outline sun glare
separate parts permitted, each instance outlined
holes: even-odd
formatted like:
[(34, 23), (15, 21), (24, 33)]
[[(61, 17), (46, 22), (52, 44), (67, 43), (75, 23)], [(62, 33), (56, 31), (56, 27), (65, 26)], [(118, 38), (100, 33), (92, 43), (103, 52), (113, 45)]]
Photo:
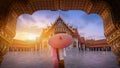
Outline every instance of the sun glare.
[(14, 39), (25, 40), (30, 40), (34, 41), (36, 39), (37, 35), (38, 34), (28, 33), (17, 33)]
[(36, 39), (36, 35), (34, 34), (30, 34), (26, 37), (28, 37), (28, 40), (35, 40)]

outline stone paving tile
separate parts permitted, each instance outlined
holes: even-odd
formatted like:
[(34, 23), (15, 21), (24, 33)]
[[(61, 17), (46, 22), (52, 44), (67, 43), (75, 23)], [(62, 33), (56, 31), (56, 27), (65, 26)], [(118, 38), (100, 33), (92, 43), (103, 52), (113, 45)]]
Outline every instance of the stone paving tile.
[[(90, 51), (82, 52), (83, 51), (79, 52), (79, 51), (75, 49), (70, 49), (72, 50), (67, 50), (66, 53), (67, 55), (64, 57), (65, 61), (65, 68), (119, 68), (117, 64), (116, 57), (112, 52), (96, 52), (98, 51), (94, 52)], [(9, 52), (5, 57), (4, 61), (3, 62), (0, 67), (1, 68), (53, 68), (53, 64), (52, 55), (51, 57), (50, 53), (32, 52)]]
[(65, 67), (68, 68), (120, 68), (120, 67), (118, 67), (116, 59), (116, 57), (112, 52), (108, 52), (100, 51), (102, 52), (98, 51), (94, 52), (93, 51), (87, 52), (89, 51), (84, 52), (80, 52), (73, 50), (70, 54), (68, 50), (67, 52), (67, 56), (65, 58)]

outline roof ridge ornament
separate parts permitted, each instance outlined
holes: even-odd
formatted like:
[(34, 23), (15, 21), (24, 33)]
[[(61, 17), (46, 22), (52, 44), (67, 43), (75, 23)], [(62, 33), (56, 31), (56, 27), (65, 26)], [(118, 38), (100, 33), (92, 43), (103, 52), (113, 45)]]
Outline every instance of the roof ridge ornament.
[(61, 18), (60, 13), (61, 15), (61, 10), (58, 10), (58, 14), (59, 12), (58, 16), (59, 14), (58, 18)]

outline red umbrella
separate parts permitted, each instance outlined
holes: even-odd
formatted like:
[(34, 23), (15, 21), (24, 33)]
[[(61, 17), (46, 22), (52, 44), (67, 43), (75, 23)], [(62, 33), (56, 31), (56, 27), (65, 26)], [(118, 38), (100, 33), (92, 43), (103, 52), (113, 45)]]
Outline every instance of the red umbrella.
[(61, 34), (57, 34), (53, 36), (50, 38), (48, 43), (53, 47), (56, 48), (64, 48), (70, 45), (71, 44), (73, 39), (72, 40), (72, 36), (65, 33), (59, 33)]

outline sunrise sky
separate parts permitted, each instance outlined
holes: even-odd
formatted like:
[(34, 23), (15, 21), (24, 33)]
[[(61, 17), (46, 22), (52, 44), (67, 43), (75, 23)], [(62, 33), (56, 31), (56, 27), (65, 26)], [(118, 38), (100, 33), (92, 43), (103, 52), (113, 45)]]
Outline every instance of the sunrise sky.
[(35, 40), (37, 36), (38, 37), (39, 37), (41, 32), (43, 28), (47, 28), (45, 27), (52, 25), (50, 24), (55, 22), (54, 21), (58, 18), (59, 14), (65, 22), (74, 27), (78, 29), (79, 34), (87, 39), (96, 39), (96, 40), (105, 38), (104, 35), (103, 23), (102, 19), (99, 15), (95, 14), (86, 14), (85, 12), (78, 10), (61, 11), (60, 10), (58, 11), (43, 10), (39, 10), (41, 11), (37, 11), (32, 14), (33, 15), (28, 14), (24, 14), (20, 15), (17, 21), (17, 26), (15, 39), (24, 40)]

